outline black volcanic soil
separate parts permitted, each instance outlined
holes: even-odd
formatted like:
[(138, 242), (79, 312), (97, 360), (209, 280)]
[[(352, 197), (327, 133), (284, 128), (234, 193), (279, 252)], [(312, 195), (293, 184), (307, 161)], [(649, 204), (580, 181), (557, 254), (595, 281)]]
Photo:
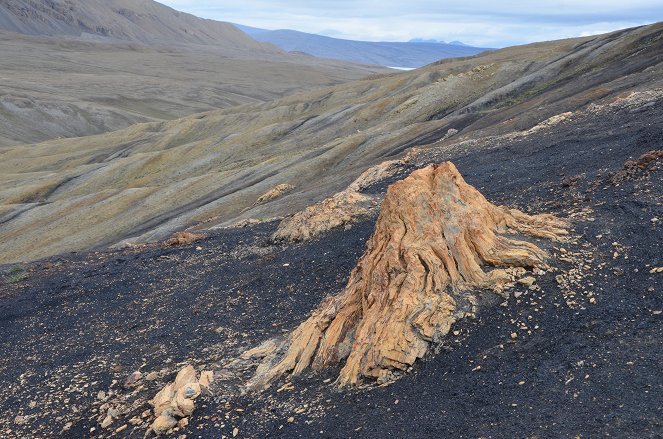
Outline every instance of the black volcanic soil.
[[(651, 268), (663, 266), (663, 166), (619, 176), (624, 163), (650, 150), (663, 149), (663, 111), (659, 103), (632, 114), (625, 110), (562, 124), (549, 131), (507, 141), (492, 148), (455, 156), (432, 148), (421, 162), (452, 159), (468, 182), (481, 189), (491, 201), (535, 212), (545, 211), (572, 218), (575, 230), (571, 242), (553, 247), (556, 271), (537, 276), (538, 292), (519, 285), (507, 301), (489, 300), (477, 319), (456, 325), (451, 336), (400, 380), (386, 387), (337, 391), (327, 379), (335, 377), (335, 371), (296, 378), (279, 392), (282, 382), (263, 394), (227, 399), (221, 396), (200, 399), (190, 425), (172, 437), (203, 438), (239, 437), (262, 438), (594, 438), (598, 437), (643, 438), (663, 437), (662, 322), (663, 273), (650, 273)], [(0, 286), (0, 380), (0, 437), (143, 437), (144, 429), (114, 431), (149, 407), (145, 402), (186, 362), (214, 368), (244, 349), (296, 326), (325, 295), (340, 291), (372, 231), (374, 218), (307, 244), (271, 247), (267, 239), (277, 223), (218, 231), (189, 246), (168, 249), (155, 245), (139, 249), (61, 256), (25, 266), (25, 279)], [(111, 389), (136, 402), (134, 411), (105, 430), (99, 427), (97, 393)], [(145, 373), (164, 369), (164, 375), (137, 392), (121, 389), (124, 378), (138, 368)], [(3, 267), (6, 279), (21, 277), (13, 267)]]

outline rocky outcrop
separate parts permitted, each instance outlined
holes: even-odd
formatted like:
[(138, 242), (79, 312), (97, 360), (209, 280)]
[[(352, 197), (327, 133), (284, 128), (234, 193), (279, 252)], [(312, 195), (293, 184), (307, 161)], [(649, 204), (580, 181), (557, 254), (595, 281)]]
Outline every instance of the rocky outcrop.
[(407, 159), (399, 160), (385, 161), (366, 170), (346, 189), (283, 220), (271, 238), (275, 241), (283, 241), (290, 242), (307, 241), (335, 228), (347, 226), (361, 218), (375, 213), (381, 200), (381, 196), (362, 194), (361, 192), (372, 185), (380, 182), (394, 175), (402, 169)]
[(338, 378), (339, 386), (355, 385), (363, 376), (388, 381), (391, 371), (406, 369), (426, 353), (431, 343), (440, 340), (457, 320), (474, 313), (479, 290), (501, 290), (513, 277), (514, 267), (532, 268), (546, 266), (547, 252), (527, 241), (516, 239), (514, 235), (560, 240), (566, 233), (567, 223), (551, 215), (529, 215), (489, 203), (476, 189), (467, 184), (451, 161), (419, 170), (389, 187), (373, 234), (345, 289), (338, 295), (327, 298), (310, 317), (283, 340), (271, 340), (243, 355), (244, 359), (264, 359), (248, 385), (248, 389), (262, 389), (275, 379), (289, 373), (296, 375), (308, 368), (319, 369), (345, 362)]
[(174, 382), (166, 385), (154, 398), (151, 402), (154, 408), (154, 414), (156, 418), (152, 425), (152, 431), (158, 435), (167, 433), (172, 429), (179, 424), (187, 424), (186, 419), (191, 416), (195, 408), (194, 400), (204, 392), (208, 392), (213, 379), (213, 373), (210, 371), (203, 371), (198, 378), (194, 366), (187, 366), (178, 373)]

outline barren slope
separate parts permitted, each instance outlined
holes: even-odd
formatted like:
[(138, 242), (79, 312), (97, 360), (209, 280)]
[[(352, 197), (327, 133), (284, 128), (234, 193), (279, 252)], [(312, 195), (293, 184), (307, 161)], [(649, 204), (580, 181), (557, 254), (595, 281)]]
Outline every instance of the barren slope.
[[(535, 241), (551, 254), (551, 269), (527, 274), (537, 279), (531, 288), (517, 283), (507, 300), (495, 294), (481, 294), (478, 314), (459, 323), (399, 380), (389, 386), (338, 390), (333, 382), (339, 370), (315, 372), (277, 381), (266, 393), (232, 397), (232, 385), (215, 387), (213, 396), (199, 396), (190, 424), (165, 437), (216, 439), (226, 437), (249, 438), (407, 439), (454, 438), (660, 438), (663, 384), (660, 378), (663, 332), (663, 272), (652, 272), (663, 264), (663, 160), (645, 169), (623, 165), (652, 149), (663, 149), (662, 101), (639, 97), (571, 116), (525, 135), (521, 131), (497, 138), (474, 139), (454, 146), (445, 141), (424, 150), (410, 163), (411, 169), (451, 159), (465, 178), (493, 203), (529, 212), (549, 212), (572, 222), (571, 238), (564, 244)], [(142, 438), (153, 419), (148, 401), (187, 363), (232, 379), (231, 361), (243, 351), (273, 337), (283, 336), (305, 319), (325, 297), (342, 291), (377, 222), (372, 216), (346, 230), (338, 228), (313, 241), (294, 245), (274, 245), (269, 239), (278, 222), (209, 232), (209, 237), (182, 248), (151, 245), (139, 248), (60, 256), (18, 267), (0, 266), (0, 381), (0, 435), (4, 438)], [(144, 375), (133, 388), (123, 388), (126, 378), (139, 369)], [(364, 191), (382, 194), (392, 178)], [(100, 425), (110, 413), (115, 416), (105, 428)]]
[[(387, 75), (296, 95), (264, 104), (254, 104), (201, 114), (174, 121), (136, 125), (128, 129), (99, 136), (62, 140), (0, 150), (0, 262), (32, 259), (72, 250), (82, 250), (116, 244), (125, 239), (141, 241), (163, 238), (175, 230), (197, 224), (200, 229), (246, 218), (263, 218), (292, 213), (343, 188), (371, 164), (403, 154), (408, 148), (441, 141), (441, 145), (471, 150), (473, 142), (459, 142), (466, 138), (526, 130), (555, 115), (586, 108), (594, 102), (605, 104), (632, 91), (663, 86), (661, 71), (663, 28), (660, 24), (596, 37), (536, 44), (487, 53), (473, 58), (450, 60), (409, 73)], [(290, 184), (296, 188), (271, 202), (255, 205), (258, 198), (279, 184)]]
[(149, 46), (132, 42), (87, 41), (66, 37), (36, 37), (0, 32), (0, 50), (3, 54), (0, 69), (0, 146), (43, 141), (59, 137), (76, 137), (118, 130), (139, 122), (169, 120), (199, 112), (246, 103), (269, 101), (296, 91), (358, 79), (383, 69), (314, 59), (306, 56), (284, 54), (277, 51), (242, 49), (224, 46), (224, 40), (215, 46)]

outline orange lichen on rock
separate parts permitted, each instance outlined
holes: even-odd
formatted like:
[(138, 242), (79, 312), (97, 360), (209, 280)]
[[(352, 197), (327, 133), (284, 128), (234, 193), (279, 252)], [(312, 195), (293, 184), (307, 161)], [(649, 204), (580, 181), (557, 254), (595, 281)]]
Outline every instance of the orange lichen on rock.
[(476, 291), (483, 289), (501, 290), (512, 278), (513, 267), (545, 267), (546, 252), (530, 242), (509, 237), (518, 234), (557, 240), (567, 233), (567, 223), (551, 215), (529, 215), (489, 203), (479, 191), (467, 184), (451, 161), (421, 169), (389, 187), (373, 234), (362, 257), (353, 271), (346, 287), (340, 294), (326, 299), (311, 315), (282, 342), (272, 340), (244, 354), (243, 358), (263, 359), (255, 375), (248, 384), (247, 389), (264, 389), (275, 379), (287, 373), (299, 374), (307, 368), (319, 369), (345, 362), (338, 379), (339, 386), (355, 385), (362, 376), (385, 380), (391, 371), (406, 369), (427, 352), (430, 344), (448, 333), (453, 323), (475, 311)]

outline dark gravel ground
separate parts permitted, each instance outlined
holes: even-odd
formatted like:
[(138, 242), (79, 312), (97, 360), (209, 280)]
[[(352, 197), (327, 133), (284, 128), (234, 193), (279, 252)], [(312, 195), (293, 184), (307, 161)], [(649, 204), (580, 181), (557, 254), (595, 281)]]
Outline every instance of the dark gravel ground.
[[(512, 139), (466, 154), (451, 155), (443, 149), (430, 149), (423, 161), (453, 160), (467, 181), (480, 189), (491, 201), (533, 212), (549, 212), (573, 219), (575, 231), (571, 242), (551, 248), (558, 270), (537, 276), (538, 291), (517, 286), (505, 304), (495, 296), (475, 320), (460, 322), (450, 337), (401, 379), (387, 387), (337, 391), (326, 379), (335, 377), (335, 372), (303, 375), (278, 392), (281, 382), (265, 393), (229, 399), (220, 396), (201, 399), (189, 426), (172, 437), (185, 434), (190, 438), (250, 437), (255, 438), (568, 438), (651, 438), (663, 436), (662, 339), (663, 273), (651, 274), (651, 267), (663, 267), (663, 165), (650, 172), (639, 172), (621, 179), (614, 176), (626, 162), (649, 150), (663, 149), (663, 110), (658, 104), (633, 113), (626, 110), (576, 119), (544, 132)], [(143, 437), (144, 429), (113, 431), (150, 406), (145, 403), (185, 362), (212, 368), (257, 343), (295, 327), (325, 295), (340, 292), (373, 229), (373, 218), (305, 245), (271, 246), (267, 240), (276, 223), (218, 231), (190, 246), (168, 249), (155, 245), (137, 249), (62, 256), (20, 267), (3, 267), (5, 282), (0, 288), (0, 380), (0, 437)], [(99, 390), (124, 399), (131, 412), (104, 431), (98, 426)], [(122, 390), (121, 383), (133, 370), (159, 371), (159, 378), (133, 390)]]

